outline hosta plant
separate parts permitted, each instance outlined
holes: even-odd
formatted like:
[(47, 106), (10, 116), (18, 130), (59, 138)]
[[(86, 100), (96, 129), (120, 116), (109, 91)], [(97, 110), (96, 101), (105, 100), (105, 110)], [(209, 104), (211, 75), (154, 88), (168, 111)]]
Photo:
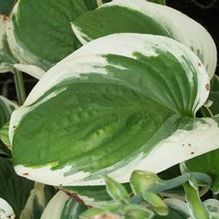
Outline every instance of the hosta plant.
[[(182, 13), (165, 5), (165, 1), (127, 0), (115, 0), (105, 3), (99, 0), (18, 0), (9, 16), (10, 7), (0, 16), (0, 73), (10, 71), (14, 75), (19, 106), (3, 97), (0, 98), (0, 178), (0, 218), (16, 217), (22, 219), (66, 219), (137, 218), (193, 218), (198, 219), (219, 218), (219, 209), (217, 197), (219, 190), (219, 166), (217, 161), (219, 145), (218, 88), (218, 79), (215, 75), (217, 60), (216, 48), (213, 40), (205, 28)], [(21, 70), (40, 80), (26, 98)]]

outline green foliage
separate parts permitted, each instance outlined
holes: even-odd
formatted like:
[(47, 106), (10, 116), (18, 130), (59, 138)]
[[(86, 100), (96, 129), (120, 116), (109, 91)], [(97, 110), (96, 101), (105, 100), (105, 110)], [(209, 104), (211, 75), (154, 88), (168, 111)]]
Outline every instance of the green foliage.
[(12, 207), (14, 211), (17, 218), (19, 218), (20, 215), (25, 206), (27, 200), (34, 185), (34, 182), (27, 180), (24, 178), (17, 176), (13, 168), (12, 163), (9, 159), (1, 158), (0, 159), (0, 198), (2, 198), (8, 202)]
[[(17, 219), (100, 219), (104, 218), (123, 219), (165, 218), (170, 219), (214, 219), (219, 218), (218, 200), (200, 197), (211, 189), (217, 198), (219, 189), (218, 163), (219, 133), (218, 96), (218, 77), (214, 75), (217, 61), (216, 49), (212, 38), (204, 28), (193, 20), (174, 9), (165, 6), (165, 0), (116, 0), (112, 1), (92, 0), (19, 0), (13, 10), (14, 1), (0, 0), (0, 73), (13, 71), (19, 107), (0, 95), (0, 218), (11, 217), (15, 214)], [(22, 75), (19, 69), (41, 80), (26, 98)]]
[(0, 0), (0, 14), (9, 15), (13, 7), (16, 2), (16, 0)]

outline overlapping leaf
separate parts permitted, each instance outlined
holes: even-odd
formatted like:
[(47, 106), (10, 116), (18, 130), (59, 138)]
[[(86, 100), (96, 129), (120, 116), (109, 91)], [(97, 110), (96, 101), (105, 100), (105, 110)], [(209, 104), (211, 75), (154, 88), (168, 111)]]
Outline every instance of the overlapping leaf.
[(49, 184), (69, 186), (78, 185), (99, 185), (104, 183), (101, 179), (102, 175), (107, 174), (120, 182), (127, 182), (133, 170), (138, 169), (159, 172), (181, 162), (215, 149), (219, 147), (218, 138), (219, 134), (218, 117), (198, 119), (194, 118), (196, 112), (205, 102), (209, 93), (209, 77), (199, 59), (189, 49), (175, 41), (165, 37), (139, 34), (116, 34), (91, 42), (59, 63), (47, 73), (33, 90), (23, 106), (13, 114), (10, 126), (10, 138), (13, 145), (13, 155), (15, 167), (18, 174), (23, 175), (31, 179)]
[(79, 42), (72, 32), (70, 22), (80, 15), (88, 10), (96, 8), (97, 6), (96, 0), (69, 0), (65, 1), (59, 0), (37, 0), (39, 1), (31, 0), (20, 0), (14, 9), (11, 16), (10, 25), (8, 26), (7, 33), (9, 44), (14, 56), (23, 64), (32, 64), (42, 68), (43, 70), (47, 69), (82, 45)]
[(10, 50), (7, 42), (5, 30), (6, 30), (7, 23), (9, 18), (3, 15), (0, 15), (0, 73), (3, 73), (13, 71), (13, 64), (17, 62), (16, 61), (12, 54)]
[(187, 162), (187, 164), (191, 171), (203, 172), (208, 174), (212, 177), (213, 183), (211, 187), (216, 194), (219, 193), (219, 163), (218, 165), (219, 150), (215, 150), (205, 154), (192, 159)]
[(98, 8), (97, 10), (85, 13), (72, 22), (73, 29), (79, 40), (84, 44), (87, 42), (100, 37), (115, 33), (129, 32), (136, 33), (146, 33), (167, 36), (177, 40), (187, 46), (197, 54), (204, 64), (211, 78), (215, 72), (217, 60), (216, 47), (213, 40), (207, 31), (199, 24), (190, 18), (178, 11), (172, 8), (166, 6), (153, 3), (143, 0), (115, 0)]
[(61, 191), (59, 191), (52, 199), (49, 203), (44, 212), (41, 218), (42, 219), (47, 219), (51, 218), (56, 219), (66, 219), (79, 218), (79, 215), (86, 209), (85, 206), (84, 206), (77, 202), (73, 199)]

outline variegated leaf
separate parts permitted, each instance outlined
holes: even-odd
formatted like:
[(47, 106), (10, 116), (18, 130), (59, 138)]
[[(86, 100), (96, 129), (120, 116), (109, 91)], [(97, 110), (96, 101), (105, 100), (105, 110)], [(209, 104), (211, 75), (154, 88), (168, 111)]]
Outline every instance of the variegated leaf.
[(7, 16), (3, 15), (0, 14), (0, 73), (11, 72), (13, 72), (13, 64), (17, 62), (11, 53), (11, 52), (8, 45), (6, 37), (6, 32), (5, 34), (7, 23), (8, 25), (8, 20), (9, 18)]
[(204, 64), (211, 78), (214, 75), (217, 62), (217, 53), (215, 43), (205, 28), (192, 19), (180, 12), (167, 6), (149, 2), (144, 0), (115, 0), (102, 6), (96, 10), (85, 13), (71, 23), (74, 32), (82, 44), (84, 44), (94, 39), (114, 33), (130, 32), (135, 33), (146, 33), (167, 36), (177, 40), (185, 45), (197, 54)]
[(195, 118), (196, 111), (205, 103), (209, 93), (209, 77), (203, 65), (196, 55), (183, 45), (169, 38), (160, 36), (137, 34), (115, 34), (89, 43), (59, 63), (46, 74), (32, 91), (28, 97), (24, 105), (13, 113), (10, 125), (10, 140), (13, 146), (13, 155), (16, 172), (30, 179), (53, 185), (73, 186), (84, 185), (98, 185), (105, 184), (101, 177), (106, 174), (121, 182), (128, 182), (132, 171), (136, 169), (152, 171), (157, 173), (181, 162), (218, 148), (218, 142), (219, 130), (218, 126), (219, 118)]
[(84, 206), (77, 202), (73, 199), (61, 191), (59, 191), (51, 200), (47, 206), (41, 218), (42, 219), (51, 219), (49, 218), (56, 219), (78, 219), (80, 214), (86, 209), (85, 206)]
[(96, 8), (97, 4), (96, 0), (65, 0), (67, 1), (59, 0), (37, 0), (39, 1), (31, 0), (20, 0), (14, 8), (11, 17), (7, 30), (7, 35), (10, 48), (14, 56), (18, 59), (21, 64), (26, 64), (35, 65), (39, 68), (45, 70), (51, 67), (57, 62), (81, 46), (80, 42), (77, 39), (72, 32), (70, 22), (83, 13), (89, 10)]
[(31, 190), (29, 198), (28, 198), (25, 206), (20, 215), (19, 219), (39, 219), (51, 198), (55, 195), (55, 189), (52, 187), (44, 185), (39, 183), (35, 183), (35, 185), (33, 189)]

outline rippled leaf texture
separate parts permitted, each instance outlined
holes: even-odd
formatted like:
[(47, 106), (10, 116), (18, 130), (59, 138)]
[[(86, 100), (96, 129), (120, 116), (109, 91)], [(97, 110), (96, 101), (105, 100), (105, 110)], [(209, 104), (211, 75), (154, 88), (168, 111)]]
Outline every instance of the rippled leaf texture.
[(207, 73), (197, 56), (184, 46), (175, 41), (165, 37), (139, 34), (116, 34), (93, 41), (66, 58), (49, 71), (40, 81), (28, 97), (24, 105), (17, 110), (13, 114), (10, 126), (10, 136), (13, 146), (13, 155), (15, 168), (18, 174), (24, 175), (30, 179), (53, 185), (73, 186), (84, 185), (96, 185), (105, 184), (101, 176), (107, 174), (120, 182), (128, 182), (132, 171), (136, 169), (149, 170), (157, 173), (176, 164), (217, 148), (219, 135), (218, 118), (211, 118), (195, 119), (195, 113), (205, 102), (209, 93), (209, 78)]

